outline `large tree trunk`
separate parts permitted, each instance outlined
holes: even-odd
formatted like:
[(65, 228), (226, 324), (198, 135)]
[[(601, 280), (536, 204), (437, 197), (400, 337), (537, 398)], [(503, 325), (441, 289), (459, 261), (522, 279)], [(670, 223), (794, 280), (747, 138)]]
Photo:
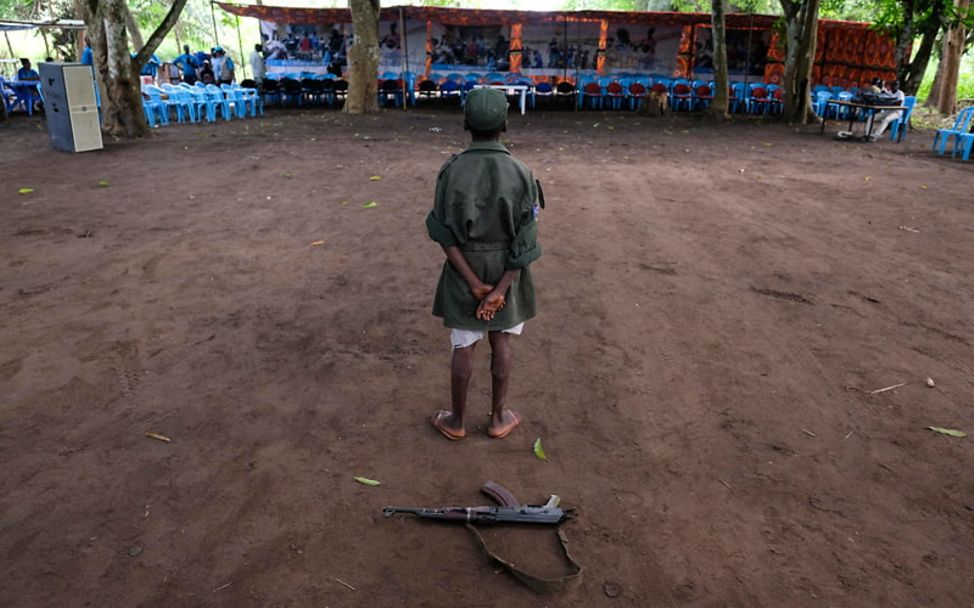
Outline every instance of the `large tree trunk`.
[(909, 49), (914, 37), (914, 4), (913, 0), (901, 0), (900, 5), (903, 12), (903, 26), (898, 32), (895, 46), (894, 57), (896, 68), (898, 73), (902, 71), (904, 65), (909, 63)]
[[(900, 87), (906, 95), (915, 95), (921, 84), (941, 30), (947, 0), (937, 0), (933, 5), (930, 13), (916, 29), (916, 33), (921, 36), (921, 41), (911, 61), (907, 61), (908, 57), (905, 57), (903, 63), (898, 64), (898, 75), (900, 83)], [(935, 98), (932, 103), (937, 103)]]
[[(125, 18), (127, 7), (124, 0), (94, 0), (98, 3), (96, 19), (101, 27), (98, 44), (92, 46), (96, 61), (106, 86), (107, 99), (102, 99), (104, 120), (103, 125), (106, 131), (113, 136), (129, 138), (141, 136), (148, 132), (142, 109), (142, 101), (138, 70), (131, 57)], [(99, 50), (102, 50), (103, 57), (98, 59)]]
[[(966, 32), (963, 22), (957, 20), (944, 36), (944, 44), (941, 59), (941, 80), (937, 108), (943, 114), (952, 114), (956, 111), (957, 99), (956, 101), (960, 65), (965, 44)], [(955, 0), (956, 14), (961, 16), (966, 15), (971, 0)]]
[(176, 22), (187, 0), (175, 0), (163, 21), (133, 60), (131, 56), (126, 22), (127, 6), (125, 0), (81, 0), (80, 5), (88, 30), (87, 35), (93, 52), (94, 64), (104, 91), (102, 98), (103, 126), (107, 133), (115, 137), (130, 138), (146, 135), (148, 129), (143, 115), (141, 90), (138, 72), (156, 49)]
[(346, 113), (357, 114), (378, 111), (378, 99), (377, 74), (380, 56), (379, 43), (379, 0), (348, 0), (352, 16), (354, 32), (353, 45), (348, 49), (349, 75), (349, 87), (344, 108)]
[(726, 39), (725, 14), (724, 0), (712, 0), (712, 27), (713, 49), (714, 85), (713, 98), (708, 109), (710, 115), (717, 118), (729, 118), (728, 107), (728, 73)]
[(134, 48), (137, 49), (141, 49), (145, 44), (141, 34), (141, 32), (132, 12), (126, 2), (125, 7), (125, 18), (126, 26)]
[(785, 20), (786, 44), (785, 72), (783, 80), (784, 98), (783, 116), (790, 124), (803, 123), (814, 118), (809, 102), (811, 73), (816, 52), (819, 0), (804, 0), (797, 2), (790, 0), (781, 0)]

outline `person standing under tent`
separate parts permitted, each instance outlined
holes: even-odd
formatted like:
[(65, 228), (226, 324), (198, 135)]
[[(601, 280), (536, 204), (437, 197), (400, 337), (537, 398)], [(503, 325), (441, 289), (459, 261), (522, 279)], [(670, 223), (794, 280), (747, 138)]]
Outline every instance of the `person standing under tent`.
[(452, 410), (438, 410), (430, 420), (435, 429), (453, 441), (465, 437), (464, 418), (475, 345), (486, 337), (491, 345), (492, 409), (486, 433), (495, 439), (508, 436), (523, 420), (520, 414), (505, 408), (513, 364), (509, 337), (521, 334), (525, 322), (536, 315), (536, 296), (529, 266), (542, 255), (537, 239), (537, 215), (544, 199), (539, 185), (528, 168), (498, 140), (507, 127), (508, 97), (499, 90), (486, 88), (471, 90), (464, 103), (464, 128), (471, 133), (471, 146), (445, 163), (437, 177), (434, 203), (425, 223), (429, 237), (441, 246), (446, 256), (434, 298), (433, 312), (451, 330), (452, 358)]
[(234, 64), (231, 57), (225, 53), (222, 47), (214, 47), (214, 55), (211, 63), (217, 84), (232, 84), (235, 78), (234, 73)]
[[(902, 118), (903, 114), (902, 110), (886, 110), (875, 115), (874, 121), (878, 121), (878, 125), (870, 135), (870, 139), (874, 141), (878, 140), (893, 121)], [(888, 95), (894, 99), (897, 106), (903, 106), (905, 102), (905, 93), (899, 89), (899, 84), (897, 80), (892, 80), (887, 84), (888, 90)]]
[(85, 48), (82, 53), (81, 58), (81, 65), (93, 65), (93, 52), (88, 42), (85, 43)]
[(191, 53), (189, 45), (184, 45), (182, 54), (175, 58), (172, 63), (180, 69), (182, 73), (182, 80), (188, 84), (193, 85), (197, 80), (197, 70), (200, 66), (200, 63), (194, 54)]
[(258, 83), (262, 82), (266, 73), (265, 62), (263, 52), (263, 48), (261, 44), (255, 44), (254, 49), (250, 55), (250, 60), (251, 70), (253, 74), (253, 79)]

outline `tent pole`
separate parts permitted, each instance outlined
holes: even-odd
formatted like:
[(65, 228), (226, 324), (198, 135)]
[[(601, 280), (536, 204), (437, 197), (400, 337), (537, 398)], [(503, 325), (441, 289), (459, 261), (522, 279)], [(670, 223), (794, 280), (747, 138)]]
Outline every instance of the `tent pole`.
[(216, 19), (215, 14), (214, 2), (210, 2), (212, 24), (213, 28), (214, 38), (216, 46), (220, 46), (219, 36), (218, 32)]
[[(581, 35), (580, 19), (576, 23), (576, 49), (574, 58), (575, 70), (575, 86), (578, 87), (579, 81), (579, 76), (580, 64), (579, 57), (581, 53), (581, 46), (580, 33)], [(579, 104), (575, 102), (574, 107), (576, 114), (579, 110)]]
[(568, 52), (567, 37), (567, 13), (562, 15), (563, 19), (563, 52), (562, 56), (563, 70), (563, 80), (567, 80), (567, 56)]
[(240, 57), (241, 71), (246, 79), (247, 74), (246, 72), (247, 66), (246, 59), (244, 53), (244, 48), (242, 42), (242, 38), (240, 26), (239, 16), (235, 15), (236, 24), (236, 29), (238, 40), (238, 45), (240, 53)]
[(4, 31), (4, 36), (10, 55), (12, 59), (16, 59), (16, 54), (15, 54), (10, 40), (7, 31)]
[(749, 23), (747, 43), (747, 50), (745, 56), (745, 67), (744, 82), (745, 92), (747, 92), (749, 72), (750, 70), (750, 62), (752, 49), (753, 23), (753, 11), (749, 15)]
[(399, 10), (400, 48), (402, 73), (400, 77), (400, 83), (403, 95), (403, 111), (407, 110), (409, 101), (408, 97), (407, 84), (408, 79), (406, 74), (409, 70), (408, 61), (408, 48), (405, 28), (404, 11), (400, 5)]

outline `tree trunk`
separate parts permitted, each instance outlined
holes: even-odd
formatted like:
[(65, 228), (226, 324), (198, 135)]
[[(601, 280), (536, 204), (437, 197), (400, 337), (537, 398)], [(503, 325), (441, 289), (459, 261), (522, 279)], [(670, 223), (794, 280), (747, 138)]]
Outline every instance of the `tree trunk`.
[(811, 73), (816, 52), (819, 0), (803, 0), (799, 3), (791, 0), (781, 0), (786, 26), (786, 46), (785, 70), (783, 82), (784, 96), (783, 116), (791, 124), (804, 123), (814, 118), (809, 102)]
[(140, 28), (126, 2), (125, 7), (125, 21), (128, 32), (132, 42), (133, 48), (140, 49), (145, 45), (141, 33)]
[[(103, 99), (104, 128), (112, 136), (130, 138), (141, 136), (148, 132), (142, 109), (142, 101), (138, 70), (131, 57), (125, 18), (127, 7), (124, 0), (87, 0), (97, 3), (95, 17), (98, 42), (92, 45), (95, 61), (105, 84), (107, 99)], [(89, 33), (94, 40), (96, 33), (90, 29)]]
[(379, 20), (379, 0), (349, 0), (349, 5), (352, 15), (354, 34), (352, 46), (348, 49), (349, 75), (349, 87), (343, 112), (357, 114), (378, 111), (378, 99), (377, 74), (380, 56), (378, 32)]
[(714, 85), (713, 97), (708, 110), (709, 115), (716, 118), (729, 118), (728, 107), (728, 93), (729, 93), (726, 39), (725, 14), (724, 0), (712, 0), (712, 27), (713, 49)]
[(936, 108), (939, 101), (942, 77), (942, 62), (938, 62), (936, 73), (926, 100), (924, 106), (928, 108)]
[[(930, 14), (917, 29), (916, 33), (921, 35), (921, 41), (911, 61), (906, 61), (899, 65), (898, 75), (900, 82), (900, 87), (906, 95), (915, 95), (921, 84), (928, 66), (933, 50), (936, 45), (937, 39), (942, 27), (944, 12), (946, 8), (946, 0), (939, 0), (934, 3)], [(931, 103), (936, 103), (936, 97)]]
[[(944, 44), (941, 59), (941, 80), (937, 108), (941, 113), (949, 115), (956, 111), (956, 100), (960, 65), (965, 43), (966, 33), (963, 22), (957, 21), (947, 32), (944, 37)], [(961, 16), (966, 15), (971, 0), (955, 0), (956, 13)]]
[(903, 26), (898, 33), (895, 46), (894, 57), (897, 73), (901, 73), (905, 65), (908, 64), (910, 59), (908, 50), (914, 37), (914, 4), (913, 0), (902, 0), (900, 3), (903, 13)]

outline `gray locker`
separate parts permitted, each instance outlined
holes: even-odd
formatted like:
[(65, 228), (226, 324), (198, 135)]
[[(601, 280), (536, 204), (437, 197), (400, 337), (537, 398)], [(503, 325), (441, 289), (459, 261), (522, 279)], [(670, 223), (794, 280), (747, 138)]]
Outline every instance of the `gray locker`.
[(51, 143), (55, 149), (71, 152), (81, 152), (103, 148), (92, 66), (79, 64), (39, 63), (39, 69), (44, 99), (46, 120)]

